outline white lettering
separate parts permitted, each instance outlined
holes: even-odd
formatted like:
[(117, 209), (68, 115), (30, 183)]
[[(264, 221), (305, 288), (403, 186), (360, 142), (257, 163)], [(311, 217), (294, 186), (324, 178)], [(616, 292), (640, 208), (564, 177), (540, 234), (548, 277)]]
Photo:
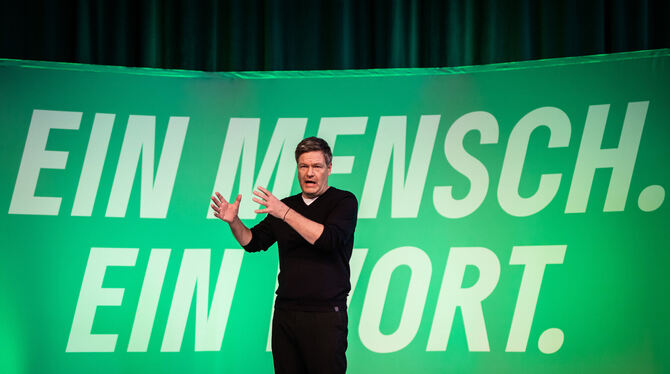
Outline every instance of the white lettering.
[(114, 266), (134, 266), (138, 252), (138, 248), (97, 248), (93, 247), (90, 252), (81, 287), (68, 342), (65, 352), (114, 352), (118, 334), (91, 334), (95, 314), (97, 306), (121, 306), (124, 292), (124, 288), (102, 288), (103, 281), (107, 267)]
[[(364, 134), (368, 117), (324, 117), (321, 120), (317, 136), (325, 140), (329, 145), (333, 154), (335, 153), (335, 146), (338, 135), (359, 135)], [(332, 160), (332, 167), (331, 174), (350, 174), (353, 168), (354, 156), (334, 156)]]
[(96, 113), (87, 149), (71, 214), (73, 216), (91, 216), (99, 185), (110, 139), (115, 115), (111, 114)]
[(379, 125), (373, 149), (359, 209), (359, 218), (376, 218), (390, 162), (391, 155), (393, 152), (393, 165), (391, 215), (394, 218), (416, 218), (422, 197), (440, 118), (440, 115), (421, 115), (407, 175), (405, 177), (406, 116), (384, 116), (380, 118)]
[(606, 199), (603, 211), (623, 211), (625, 206), (636, 159), (649, 102), (644, 101), (628, 103), (618, 148), (601, 149), (609, 108), (609, 104), (601, 105), (593, 105), (589, 107), (584, 130), (571, 185), (565, 211), (567, 213), (581, 213), (585, 212), (596, 168), (612, 168), (612, 172)]
[(148, 347), (150, 337), (160, 296), (167, 267), (170, 255), (170, 249), (152, 249), (148, 263), (146, 272), (140, 295), (134, 322), (132, 327), (128, 349), (129, 352), (146, 352)]
[(224, 253), (211, 305), (208, 309), (210, 254), (210, 249), (185, 249), (169, 314), (161, 349), (164, 352), (176, 352), (180, 350), (189, 311), (195, 289), (196, 296), (195, 335), (195, 351), (216, 351), (220, 350), (240, 269), (244, 250), (226, 249)]
[[(440, 291), (427, 346), (427, 351), (442, 351), (446, 350), (457, 306), (461, 309), (469, 351), (489, 351), (489, 345), (481, 302), (489, 296), (496, 286), (500, 275), (500, 264), (497, 257), (491, 250), (480, 247), (455, 247), (450, 250)], [(477, 266), (480, 275), (478, 281), (472, 286), (466, 289), (461, 288), (465, 270), (468, 265)]]
[[(267, 186), (278, 161), (278, 165), (272, 193), (280, 198), (289, 195), (295, 178), (296, 164), (294, 156), (294, 150), (304, 134), (307, 122), (307, 118), (279, 118), (268, 147), (255, 183), (254, 178), (260, 119), (256, 118), (231, 118), (222, 152), (213, 192), (217, 191), (230, 200), (235, 200), (231, 193), (241, 158), (240, 194), (248, 197), (241, 200), (238, 216), (243, 219), (254, 219), (256, 215), (254, 211), (258, 205), (251, 200), (252, 192), (256, 186)], [(213, 212), (208, 203), (207, 218), (214, 218)]]
[(551, 131), (547, 148), (567, 147), (569, 143), (571, 130), (569, 119), (565, 113), (558, 108), (550, 107), (543, 107), (534, 110), (523, 117), (512, 130), (508, 144), (501, 172), (500, 181), (498, 187), (498, 199), (501, 206), (507, 213), (516, 216), (530, 216), (545, 208), (555, 196), (559, 188), (561, 178), (561, 174), (545, 174), (541, 175), (539, 186), (536, 193), (532, 196), (526, 198), (519, 195), (519, 187), (530, 137), (537, 127), (546, 126)]
[(140, 218), (162, 218), (166, 217), (183, 146), (189, 119), (188, 117), (170, 117), (166, 134), (155, 178), (154, 171), (155, 116), (131, 115), (129, 119), (106, 212), (106, 217), (125, 217), (139, 159), (142, 154), (141, 183)]
[(9, 214), (52, 215), (58, 215), (61, 201), (61, 197), (43, 197), (34, 195), (41, 169), (64, 169), (67, 161), (68, 152), (46, 150), (47, 140), (51, 129), (78, 130), (83, 112), (76, 112), (41, 110), (34, 110), (32, 117), (16, 182), (9, 209)]
[[(420, 325), (431, 277), (432, 267), (429, 257), (421, 249), (414, 247), (400, 247), (388, 252), (381, 257), (371, 272), (368, 288), (362, 310), (359, 331), (361, 342), (369, 349), (374, 352), (383, 353), (395, 352), (407, 346), (414, 338)], [(398, 267), (405, 265), (411, 268), (411, 276), (407, 290), (406, 298), (401, 317), (401, 321), (396, 331), (388, 335), (383, 334), (379, 329), (385, 302), (392, 273)]]
[(496, 119), (489, 113), (481, 111), (466, 114), (456, 120), (447, 133), (444, 146), (444, 151), (447, 159), (451, 166), (470, 180), (470, 191), (464, 199), (453, 199), (452, 186), (438, 186), (434, 188), (433, 195), (434, 206), (438, 213), (447, 218), (462, 218), (474, 212), (484, 200), (488, 191), (489, 179), (486, 167), (477, 159), (466, 152), (463, 146), (463, 139), (468, 132), (475, 130), (480, 132), (480, 144), (492, 144), (498, 142), (498, 125)]
[(547, 264), (562, 264), (567, 246), (563, 245), (556, 245), (552, 246), (514, 246), (510, 260), (510, 265), (525, 265), (523, 276), (519, 290), (519, 294), (512, 321), (506, 349), (507, 352), (525, 352), (535, 312), (545, 268)]

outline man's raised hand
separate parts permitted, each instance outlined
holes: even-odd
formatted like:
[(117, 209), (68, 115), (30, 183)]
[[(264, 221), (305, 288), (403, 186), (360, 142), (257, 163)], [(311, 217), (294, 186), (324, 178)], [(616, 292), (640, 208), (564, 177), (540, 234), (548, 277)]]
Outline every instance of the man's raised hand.
[(214, 216), (228, 223), (231, 223), (237, 218), (241, 199), (241, 195), (238, 195), (236, 199), (232, 204), (227, 202), (220, 193), (216, 192), (210, 199), (214, 202), (211, 205), (214, 211)]
[(288, 213), (289, 207), (270, 193), (270, 191), (263, 187), (259, 186), (253, 193), (255, 195), (260, 198), (252, 198), (253, 201), (262, 205), (266, 207), (263, 209), (258, 209), (253, 212), (258, 214), (263, 213), (267, 213), (275, 217), (280, 219), (284, 219)]

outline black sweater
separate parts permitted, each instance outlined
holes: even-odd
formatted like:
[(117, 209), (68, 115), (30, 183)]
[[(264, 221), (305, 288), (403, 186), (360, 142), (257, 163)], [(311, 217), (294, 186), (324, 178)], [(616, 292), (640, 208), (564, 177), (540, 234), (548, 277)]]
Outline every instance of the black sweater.
[(280, 269), (277, 294), (276, 307), (303, 310), (332, 310), (336, 306), (342, 310), (346, 309), (346, 300), (351, 287), (349, 261), (351, 257), (353, 246), (358, 204), (355, 196), (349, 192), (330, 187), (326, 191), (308, 206), (304, 202), (300, 194), (288, 197), (282, 200), (289, 207), (310, 220), (323, 224), (325, 230), (312, 246), (286, 223), (270, 215), (251, 229), (253, 239), (243, 248), (250, 253), (268, 249), (276, 240), (278, 247)]

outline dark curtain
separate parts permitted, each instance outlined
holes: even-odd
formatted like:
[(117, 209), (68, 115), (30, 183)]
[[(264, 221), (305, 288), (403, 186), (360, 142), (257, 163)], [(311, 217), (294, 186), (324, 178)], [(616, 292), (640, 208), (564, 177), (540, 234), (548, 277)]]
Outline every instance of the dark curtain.
[(96, 64), (220, 71), (340, 69), (459, 66), (670, 47), (670, 1), (584, 0), (453, 1), (369, 0), (285, 0), (201, 0), (25, 1), (4, 1), (0, 10), (0, 57), (4, 58), (74, 62)]

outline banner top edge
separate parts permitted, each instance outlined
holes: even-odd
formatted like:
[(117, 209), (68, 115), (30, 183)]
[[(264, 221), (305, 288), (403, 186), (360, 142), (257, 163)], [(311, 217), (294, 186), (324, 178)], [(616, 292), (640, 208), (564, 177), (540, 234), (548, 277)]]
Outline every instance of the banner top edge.
[(138, 67), (131, 67), (108, 65), (98, 65), (62, 62), (25, 60), (0, 58), (0, 67), (17, 67), (33, 69), (64, 70), (116, 73), (124, 74), (189, 78), (212, 78), (257, 79), (312, 78), (373, 77), (408, 76), (451, 75), (506, 70), (513, 70), (599, 62), (662, 57), (670, 56), (670, 48), (580, 56), (508, 62), (483, 65), (473, 65), (453, 67), (413, 68), (361, 69), (332, 70), (278, 71), (211, 72), (191, 70), (165, 69)]

